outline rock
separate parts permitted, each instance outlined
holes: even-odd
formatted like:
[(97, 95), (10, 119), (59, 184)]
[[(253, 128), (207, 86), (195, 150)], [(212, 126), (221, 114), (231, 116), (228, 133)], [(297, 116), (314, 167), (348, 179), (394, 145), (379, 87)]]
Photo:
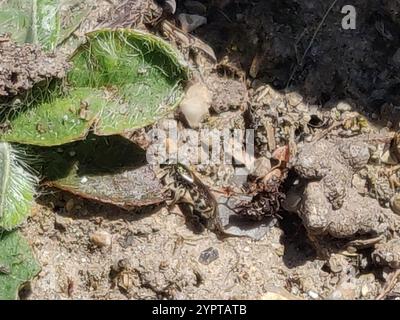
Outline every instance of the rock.
[(262, 157), (258, 158), (254, 161), (254, 165), (251, 175), (255, 177), (263, 177), (267, 175), (270, 172), (271, 168), (271, 162), (268, 158), (261, 156)]
[(309, 182), (306, 188), (301, 205), (302, 210), (299, 213), (307, 230), (315, 235), (324, 235), (328, 234), (335, 238), (349, 238), (355, 235), (378, 234), (382, 234), (387, 230), (388, 226), (387, 222), (382, 219), (385, 209), (380, 207), (376, 200), (368, 197), (363, 197), (356, 192), (353, 188), (349, 189), (340, 209), (334, 210), (325, 195), (321, 184), (317, 182)]
[(107, 232), (102, 230), (98, 230), (90, 236), (90, 239), (93, 244), (99, 247), (107, 247), (111, 245), (112, 243), (112, 235)]
[(377, 296), (376, 295), (378, 290), (377, 286), (377, 282), (375, 277), (373, 273), (368, 273), (370, 274), (362, 274), (358, 279), (358, 286), (362, 286), (360, 291), (361, 297), (365, 298), (369, 298)]
[(180, 109), (186, 120), (188, 124), (191, 128), (198, 128), (201, 122), (209, 113), (209, 109), (211, 104), (212, 98), (211, 94), (205, 85), (200, 83), (197, 83), (191, 86), (190, 86), (186, 93), (186, 95), (180, 105)]
[(381, 155), (380, 158), (381, 162), (385, 164), (394, 165), (398, 164), (398, 162), (391, 153), (390, 149), (386, 149), (384, 150), (383, 150)]
[(61, 231), (65, 231), (66, 230), (68, 225), (71, 224), (72, 220), (71, 218), (64, 217), (60, 215), (56, 214), (55, 219), (55, 228)]
[(299, 93), (295, 92), (291, 92), (287, 94), (286, 93), (286, 97), (290, 106), (295, 107), (299, 105), (303, 100), (303, 98)]
[(88, 178), (86, 177), (82, 177), (80, 182), (83, 184), (87, 183), (88, 182)]
[(367, 297), (370, 292), (369, 286), (367, 285), (363, 285), (361, 288), (361, 293), (362, 297)]
[(341, 101), (337, 104), (336, 109), (341, 112), (345, 112), (348, 111), (348, 112), (352, 110), (352, 106), (348, 103), (344, 101)]
[(65, 208), (67, 212), (71, 212), (73, 210), (74, 206), (74, 199), (72, 198), (68, 200), (65, 206)]
[(212, 247), (209, 248), (205, 250), (201, 253), (199, 258), (199, 262), (205, 265), (208, 265), (219, 258), (219, 254), (218, 250)]
[(390, 201), (390, 205), (393, 212), (399, 215), (400, 215), (400, 196), (399, 194), (395, 194), (391, 199)]
[(176, 0), (165, 0), (163, 7), (163, 9), (167, 12), (171, 14), (174, 14), (176, 11)]
[(314, 144), (307, 144), (299, 151), (294, 167), (295, 171), (307, 182), (298, 213), (302, 219), (307, 230), (315, 235), (324, 235), (328, 234), (336, 238), (347, 238), (359, 234), (382, 234), (389, 226), (383, 218), (385, 210), (373, 198), (363, 197), (351, 186), (351, 179), (355, 170), (359, 170), (368, 163), (369, 155), (368, 145), (354, 139), (347, 139), (343, 142), (334, 144), (327, 141), (319, 141)]
[(271, 286), (267, 288), (267, 292), (261, 295), (259, 299), (262, 300), (302, 300), (301, 298), (294, 295), (290, 293), (283, 288), (274, 286)]
[(308, 296), (313, 299), (318, 299), (319, 297), (318, 293), (315, 292), (311, 290), (307, 292)]
[(327, 263), (327, 264), (329, 268), (332, 273), (340, 273), (344, 270), (347, 269), (349, 264), (346, 257), (342, 255), (338, 254), (331, 254)]
[(394, 269), (400, 268), (400, 239), (393, 239), (385, 243), (377, 244), (375, 249), (373, 253), (372, 252), (372, 257), (375, 263), (381, 266), (388, 266)]
[(364, 195), (365, 195), (367, 191), (366, 184), (367, 186), (367, 181), (360, 176), (359, 174), (355, 174), (352, 179), (352, 187), (356, 189), (359, 194)]
[(192, 32), (193, 31), (199, 27), (207, 23), (207, 18), (204, 17), (199, 15), (191, 14), (185, 14), (183, 13), (178, 15), (178, 19), (181, 25), (182, 30), (188, 33)]
[(206, 15), (207, 11), (207, 7), (202, 3), (198, 1), (191, 0), (187, 0), (184, 4), (185, 8), (187, 9), (190, 14), (205, 15)]
[(357, 298), (357, 293), (356, 286), (351, 282), (345, 282), (341, 284), (331, 293), (331, 295), (327, 298), (330, 300), (353, 300)]

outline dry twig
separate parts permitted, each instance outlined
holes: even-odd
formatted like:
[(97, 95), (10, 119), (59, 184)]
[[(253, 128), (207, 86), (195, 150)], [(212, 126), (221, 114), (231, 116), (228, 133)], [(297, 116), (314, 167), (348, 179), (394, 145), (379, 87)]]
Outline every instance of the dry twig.
[(384, 300), (387, 296), (393, 289), (397, 283), (400, 275), (400, 269), (397, 269), (388, 280), (385, 286), (381, 292), (376, 299), (377, 300)]

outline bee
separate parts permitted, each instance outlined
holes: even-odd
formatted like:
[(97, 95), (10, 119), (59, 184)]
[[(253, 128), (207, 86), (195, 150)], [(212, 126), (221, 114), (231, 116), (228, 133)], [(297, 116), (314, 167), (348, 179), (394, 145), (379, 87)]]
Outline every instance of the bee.
[(219, 227), (217, 211), (217, 202), (209, 187), (204, 184), (189, 168), (179, 162), (178, 164), (168, 165), (164, 166), (165, 174), (161, 177), (167, 190), (172, 193), (170, 201), (168, 201), (168, 205), (180, 204), (184, 211), (189, 212), (189, 216), (201, 225), (213, 231), (219, 231)]

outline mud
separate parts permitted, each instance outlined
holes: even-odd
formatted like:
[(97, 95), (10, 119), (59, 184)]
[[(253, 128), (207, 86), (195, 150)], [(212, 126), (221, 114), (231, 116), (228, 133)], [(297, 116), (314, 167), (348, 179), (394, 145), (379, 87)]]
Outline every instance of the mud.
[(9, 39), (7, 35), (0, 35), (0, 53), (1, 57), (0, 66), (0, 98), (11, 97), (24, 93), (31, 89), (36, 85), (47, 80), (58, 79), (64, 78), (70, 66), (65, 57), (55, 54), (48, 54), (44, 52), (37, 46), (28, 44), (22, 45), (17, 44)]

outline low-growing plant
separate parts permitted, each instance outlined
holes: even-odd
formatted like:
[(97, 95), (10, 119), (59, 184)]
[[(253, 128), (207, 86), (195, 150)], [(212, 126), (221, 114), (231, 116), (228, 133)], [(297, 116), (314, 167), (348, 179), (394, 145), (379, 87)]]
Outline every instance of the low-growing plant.
[[(44, 182), (46, 186), (56, 187), (87, 198), (118, 205), (125, 208), (162, 202), (158, 181), (146, 165), (143, 155), (133, 143), (119, 135), (150, 125), (174, 111), (184, 94), (184, 87), (189, 75), (188, 68), (178, 54), (168, 43), (153, 35), (135, 30), (125, 29), (111, 30), (105, 29), (87, 33), (86, 42), (80, 45), (69, 59), (72, 66), (65, 79), (54, 81), (50, 79), (36, 85), (28, 92), (23, 92), (20, 96), (2, 103), (0, 113), (0, 198), (0, 298), (15, 298), (20, 285), (39, 272), (28, 246), (16, 231), (4, 232), (13, 230), (26, 220), (29, 215), (39, 181)], [(14, 41), (40, 43), (46, 50), (53, 50), (63, 43), (76, 25), (76, 19), (68, 24), (64, 23), (60, 9), (64, 1), (34, 0), (27, 1), (15, 0), (0, 0), (0, 33), (11, 32)], [(19, 262), (13, 260), (15, 250), (17, 255), (25, 258)], [(32, 164), (36, 171), (28, 165), (32, 156), (37, 162)], [(101, 162), (103, 156), (108, 154), (108, 162)], [(117, 190), (108, 187), (115, 184), (120, 184)], [(83, 18), (84, 12), (76, 16)], [(104, 185), (102, 191), (97, 188)]]

